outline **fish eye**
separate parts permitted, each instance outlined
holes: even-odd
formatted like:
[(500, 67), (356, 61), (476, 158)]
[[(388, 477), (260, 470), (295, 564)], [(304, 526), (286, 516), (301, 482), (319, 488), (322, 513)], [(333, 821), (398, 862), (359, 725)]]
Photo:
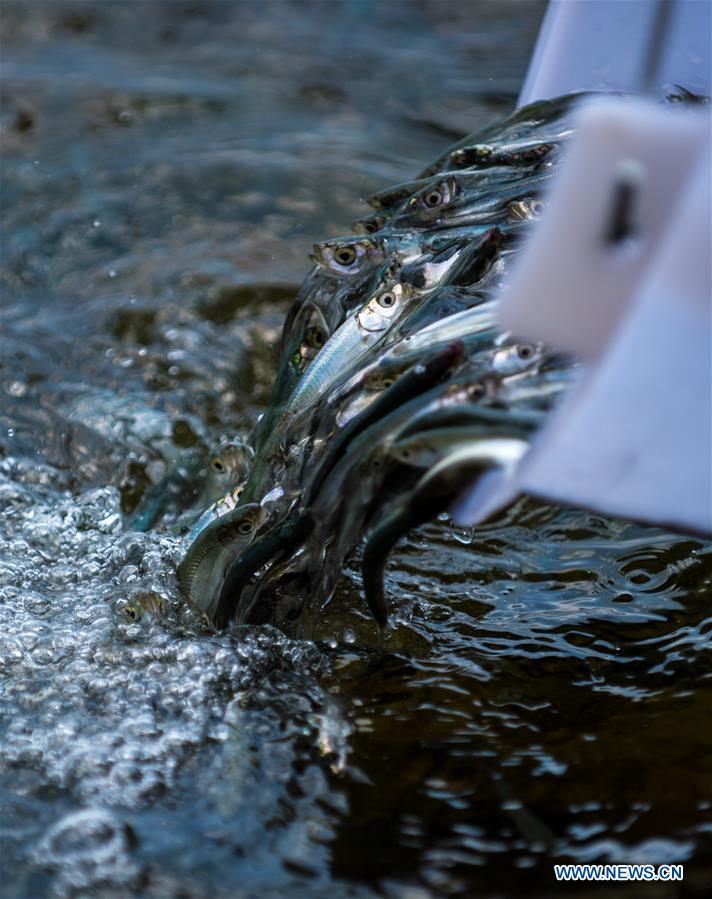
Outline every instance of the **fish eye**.
[(534, 347), (529, 344), (522, 344), (517, 347), (517, 352), (520, 358), (524, 360), (529, 359), (534, 355)]
[(246, 520), (241, 522), (238, 526), (238, 533), (245, 535), (250, 534), (254, 529), (254, 523)]
[(319, 349), (324, 345), (326, 337), (322, 328), (318, 326), (312, 326), (307, 330), (306, 337), (309, 346), (315, 349)]
[(387, 291), (379, 296), (377, 301), (382, 307), (386, 308), (390, 308), (394, 306), (396, 302), (396, 297), (394, 293)]
[(547, 154), (550, 150), (552, 146), (544, 144), (524, 152), (523, 159), (525, 163), (531, 163), (536, 161)]
[(486, 387), (482, 384), (478, 383), (471, 386), (469, 391), (469, 395), (472, 400), (479, 400), (483, 398), (486, 393)]
[(439, 189), (433, 189), (424, 195), (423, 201), (427, 207), (432, 208), (439, 206), (443, 203), (443, 195)]
[(238, 486), (234, 491), (234, 495), (237, 499), (243, 493), (244, 487), (245, 486)]
[(124, 612), (128, 618), (135, 622), (139, 616), (137, 609), (129, 605), (124, 608)]
[(212, 461), (211, 465), (212, 465), (213, 470), (219, 473), (223, 473), (226, 469), (226, 467), (220, 458), (215, 457)]
[(385, 378), (382, 382), (384, 388), (387, 388), (391, 386), (395, 383), (395, 379), (393, 378)]
[(334, 257), (339, 264), (345, 266), (350, 266), (356, 261), (357, 257), (356, 250), (350, 246), (343, 246), (334, 253)]
[(541, 215), (544, 209), (544, 205), (540, 200), (535, 200), (530, 203), (530, 209), (533, 215), (537, 216)]
[(401, 450), (401, 456), (404, 460), (405, 459), (409, 458), (411, 455), (411, 453), (409, 449), (404, 448), (402, 449)]

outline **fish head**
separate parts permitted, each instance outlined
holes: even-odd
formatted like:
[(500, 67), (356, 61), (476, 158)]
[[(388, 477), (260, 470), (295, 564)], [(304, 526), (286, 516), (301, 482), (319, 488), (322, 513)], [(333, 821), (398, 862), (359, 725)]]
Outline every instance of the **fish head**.
[(214, 487), (220, 496), (224, 494), (230, 486), (242, 480), (246, 475), (254, 452), (248, 445), (240, 443), (228, 443), (221, 447), (219, 451), (213, 455), (210, 461), (208, 471), (208, 478), (210, 485)]
[(555, 145), (548, 143), (544, 143), (517, 149), (504, 149), (485, 144), (479, 144), (460, 148), (452, 152), (450, 159), (451, 165), (457, 169), (471, 168), (476, 169), (497, 166), (537, 166), (549, 153)]
[(537, 365), (542, 361), (544, 353), (544, 345), (540, 343), (518, 343), (501, 347), (494, 352), (491, 363), (493, 371), (502, 376), (519, 374)]
[(259, 503), (247, 503), (241, 506), (237, 506), (219, 518), (210, 526), (212, 537), (211, 541), (217, 546), (229, 547), (231, 551), (244, 548), (250, 544), (267, 517), (267, 512)]
[(357, 219), (352, 223), (352, 230), (359, 234), (371, 234), (382, 230), (386, 223), (387, 219), (385, 215), (378, 213), (377, 213)]
[(495, 155), (495, 151), (492, 146), (484, 144), (478, 144), (459, 148), (451, 152), (450, 161), (451, 165), (456, 168), (475, 167), (486, 165), (490, 165), (492, 159)]
[(222, 583), (229, 563), (253, 542), (260, 528), (267, 518), (267, 513), (259, 504), (251, 503), (235, 508), (213, 521), (199, 533), (188, 548), (177, 569), (178, 580), (184, 595), (194, 606), (213, 620)]
[(413, 293), (409, 285), (397, 282), (378, 291), (357, 314), (356, 319), (359, 326), (362, 330), (372, 333), (386, 330), (396, 319), (408, 302)]
[(417, 180), (402, 183), (378, 192), (367, 197), (366, 202), (373, 208), (380, 211), (385, 210), (389, 211), (394, 209), (414, 195), (415, 193), (428, 185), (429, 179), (422, 178)]
[(448, 176), (430, 184), (413, 196), (408, 203), (408, 210), (413, 211), (436, 211), (451, 204), (459, 194), (460, 190), (456, 180), (453, 176)]
[(466, 387), (465, 392), (467, 400), (473, 403), (481, 403), (495, 398), (501, 385), (501, 376), (492, 372), (489, 372)]
[(370, 265), (376, 264), (383, 260), (384, 254), (379, 242), (366, 238), (349, 238), (351, 239), (323, 241), (314, 245), (311, 259), (319, 266), (333, 273), (341, 275), (357, 275)]
[(418, 468), (427, 468), (437, 460), (437, 450), (429, 444), (428, 439), (421, 434), (404, 438), (390, 446), (390, 456), (401, 464)]
[(255, 503), (250, 503), (235, 510), (236, 518), (231, 524), (231, 530), (234, 534), (235, 539), (240, 541), (240, 545), (247, 545), (253, 540), (259, 529), (267, 518), (267, 512), (262, 505)]
[(397, 373), (391, 371), (387, 372), (376, 369), (367, 374), (364, 379), (364, 386), (368, 391), (375, 392), (380, 392), (391, 386), (397, 380)]
[(554, 147), (552, 143), (543, 143), (506, 154), (506, 161), (513, 165), (526, 166), (536, 166), (549, 154)]
[(294, 337), (290, 351), (290, 359), (292, 367), (297, 374), (301, 374), (330, 337), (331, 330), (324, 316), (319, 307), (310, 303), (304, 305), (300, 319), (294, 332)]
[(523, 221), (538, 220), (541, 216), (544, 210), (544, 204), (540, 199), (534, 198), (528, 198), (526, 199), (518, 200), (511, 203), (508, 208), (508, 217), (513, 220)]

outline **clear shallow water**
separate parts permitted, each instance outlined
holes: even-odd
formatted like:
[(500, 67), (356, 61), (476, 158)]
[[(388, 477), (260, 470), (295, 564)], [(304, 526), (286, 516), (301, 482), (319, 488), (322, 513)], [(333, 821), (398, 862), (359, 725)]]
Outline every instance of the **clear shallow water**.
[[(314, 608), (290, 638), (268, 627), (216, 635), (203, 631), (179, 602), (173, 574), (181, 546), (168, 533), (131, 534), (123, 522), (148, 482), (222, 437), (245, 432), (268, 397), (282, 315), (306, 269), (311, 241), (346, 232), (368, 192), (410, 177), (455, 138), (512, 107), (541, 14), (538, 4), (413, 4), (142, 4), (81, 4), (4, 3), (3, 8), (3, 179), (0, 590), (2, 877), (7, 896), (309, 896), (568, 895), (551, 877), (553, 860), (685, 862), (685, 895), (706, 895), (712, 885), (712, 755), (710, 751), (711, 548), (699, 540), (526, 502), (466, 538), (440, 523), (414, 533), (392, 558), (387, 577), (394, 626), (381, 652), (353, 570), (346, 571), (334, 603), (323, 613)], [(635, 895), (683, 896), (679, 886), (634, 886)]]

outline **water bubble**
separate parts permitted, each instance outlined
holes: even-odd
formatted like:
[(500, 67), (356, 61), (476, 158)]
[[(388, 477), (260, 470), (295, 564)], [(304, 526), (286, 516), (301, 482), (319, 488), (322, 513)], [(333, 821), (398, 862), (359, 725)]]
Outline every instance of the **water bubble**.
[(465, 527), (459, 526), (453, 523), (451, 526), (450, 531), (453, 537), (459, 542), (464, 545), (469, 545), (475, 540), (476, 529), (473, 527)]
[(27, 384), (19, 380), (11, 382), (7, 385), (6, 392), (13, 397), (21, 397), (25, 395), (28, 389)]
[(139, 868), (130, 856), (137, 839), (128, 824), (109, 811), (97, 807), (68, 814), (51, 827), (37, 846), (32, 859), (37, 866), (56, 872), (54, 892), (60, 896), (71, 896), (92, 891), (106, 885), (129, 888), (136, 885)]

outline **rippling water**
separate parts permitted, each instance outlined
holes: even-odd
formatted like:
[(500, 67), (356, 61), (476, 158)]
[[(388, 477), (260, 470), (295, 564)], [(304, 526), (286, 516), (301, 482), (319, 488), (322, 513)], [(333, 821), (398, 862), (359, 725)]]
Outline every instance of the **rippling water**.
[[(345, 232), (369, 192), (411, 176), (454, 139), (513, 106), (542, 11), (541, 3), (24, 3), (4, 1), (3, 23), (3, 210), (0, 474), (0, 786), (3, 896), (408, 896), (579, 895), (553, 881), (553, 861), (684, 862), (686, 895), (708, 895), (712, 886), (711, 547), (700, 540), (526, 501), (472, 534), (436, 524), (415, 532), (393, 557), (387, 575), (394, 627), (381, 648), (354, 570), (346, 570), (333, 604), (312, 611), (289, 637), (265, 626), (218, 635), (205, 631), (179, 603), (173, 571), (181, 546), (165, 529), (138, 535), (124, 525), (145, 489), (177, 464), (189, 467), (223, 437), (246, 433), (268, 397), (282, 316), (303, 274), (311, 241)], [(652, 884), (633, 887), (635, 896), (683, 896), (680, 887)]]

